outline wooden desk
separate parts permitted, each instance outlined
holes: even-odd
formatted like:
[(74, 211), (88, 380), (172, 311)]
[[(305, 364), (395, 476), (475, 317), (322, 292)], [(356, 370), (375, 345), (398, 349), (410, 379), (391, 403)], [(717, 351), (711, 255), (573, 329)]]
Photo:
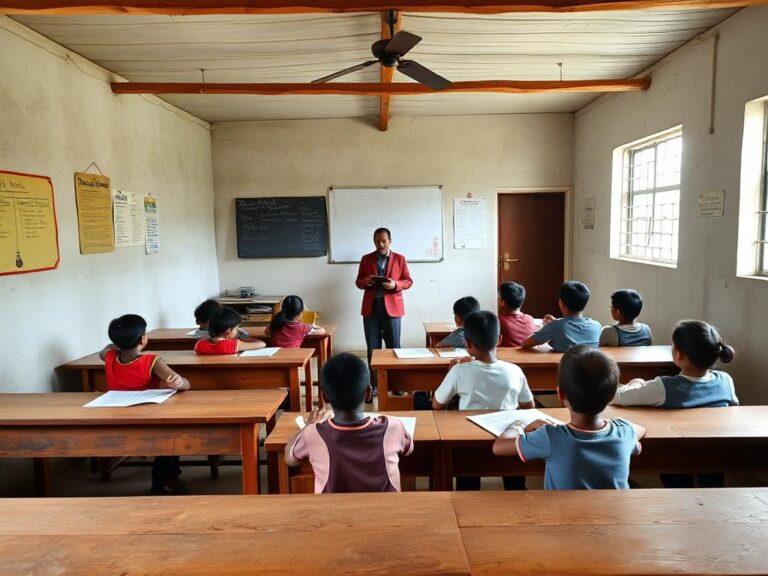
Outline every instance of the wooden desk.
[[(314, 489), (314, 477), (311, 466), (307, 461), (296, 467), (288, 467), (285, 462), (284, 450), (289, 440), (299, 429), (295, 422), (298, 413), (282, 413), (274, 428), (265, 441), (269, 475), (270, 492), (278, 492), (282, 494), (295, 493), (312, 493)], [(408, 416), (417, 418), (414, 441), (414, 450), (410, 456), (401, 457), (399, 465), (402, 476), (429, 476), (432, 483), (435, 479), (434, 475), (440, 470), (439, 463), (440, 448), (438, 433), (432, 411), (413, 411), (409, 412), (389, 412), (394, 416)]]
[(345, 494), (244, 497), (240, 496), (195, 496), (92, 499), (84, 498), (34, 500), (28, 499), (0, 499), (0, 563), (3, 573), (41, 576), (139, 574), (162, 576), (198, 575), (215, 576), (244, 576), (256, 574), (309, 576), (366, 574), (372, 576), (398, 574), (418, 576), (457, 576), (470, 574), (449, 494), (402, 493), (398, 494)]
[[(642, 440), (643, 452), (631, 460), (631, 473), (750, 472), (768, 472), (768, 406), (746, 406), (742, 407), (667, 410), (648, 408), (628, 408), (608, 407), (606, 417), (622, 417), (645, 427), (648, 435)], [(516, 457), (499, 457), (492, 454), (493, 435), (466, 419), (468, 415), (483, 413), (489, 411), (436, 411), (434, 415), (440, 438), (441, 452), (441, 471), (438, 475), (437, 484), (439, 490), (451, 490), (453, 476), (543, 475), (544, 465), (540, 459), (525, 463)], [(567, 410), (563, 408), (541, 410), (565, 423), (569, 419)]]
[[(424, 359), (398, 359), (392, 350), (373, 350), (371, 366), (378, 373), (379, 399), (379, 406), (382, 411), (394, 408), (390, 403), (389, 390), (418, 391), (434, 391), (442, 381), (450, 367), (451, 358), (440, 358), (434, 349), (435, 357)], [(616, 360), (621, 370), (621, 382), (627, 382), (633, 378), (643, 378), (650, 379), (662, 374), (676, 373), (677, 369), (672, 361), (670, 346), (648, 346), (646, 347), (606, 347), (600, 349)], [(524, 371), (530, 387), (534, 391), (555, 390), (557, 382), (557, 372), (562, 353), (553, 352), (547, 345), (528, 350), (516, 348), (498, 348), (498, 359), (517, 364)]]
[[(295, 410), (300, 406), (300, 369), (305, 367), (305, 376), (312, 374), (307, 369), (312, 353), (307, 349), (281, 349), (270, 357), (212, 356), (199, 356), (191, 351), (165, 351), (161, 355), (168, 365), (190, 381), (193, 390), (222, 389), (265, 389), (288, 388), (291, 406)], [(60, 366), (61, 370), (80, 372), (83, 391), (106, 390), (106, 381), (104, 363), (97, 354), (92, 354)], [(304, 384), (308, 402), (312, 401), (312, 379), (306, 376)]]
[(81, 393), (0, 394), (0, 457), (31, 458), (139, 455), (147, 456), (240, 453), (242, 457), (243, 493), (259, 494), (258, 451), (259, 425), (271, 420), (285, 396), (284, 390), (209, 390), (178, 393), (160, 405), (151, 404), (121, 408), (83, 408), (83, 404), (100, 395), (92, 392)]
[(433, 348), (437, 346), (437, 344), (457, 328), (453, 322), (424, 322), (423, 324), (425, 332), (425, 346), (429, 348)]
[(729, 489), (530, 492), (524, 493), (454, 493), (452, 497), (457, 520), (472, 574), (477, 576), (506, 575), (540, 576), (547, 574), (562, 576), (607, 575), (643, 575), (647, 576), (765, 574), (768, 555), (768, 488)]

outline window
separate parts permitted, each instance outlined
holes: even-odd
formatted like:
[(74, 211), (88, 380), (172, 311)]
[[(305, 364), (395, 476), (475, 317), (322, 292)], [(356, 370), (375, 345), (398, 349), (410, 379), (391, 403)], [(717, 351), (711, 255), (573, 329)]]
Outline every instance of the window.
[(768, 233), (768, 102), (763, 104), (763, 118), (762, 159), (760, 191), (759, 209), (757, 215), (758, 219), (758, 244), (757, 275), (768, 276)]
[(618, 149), (622, 156), (621, 199), (618, 242), (618, 250), (614, 252), (616, 257), (672, 265), (676, 265), (678, 248), (682, 139), (682, 129), (678, 128)]

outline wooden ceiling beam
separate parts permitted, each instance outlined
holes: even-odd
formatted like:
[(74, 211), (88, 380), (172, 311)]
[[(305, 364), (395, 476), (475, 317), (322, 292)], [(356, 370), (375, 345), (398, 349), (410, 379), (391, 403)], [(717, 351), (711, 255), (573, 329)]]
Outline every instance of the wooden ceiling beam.
[[(391, 95), (380, 95), (379, 131), (386, 131), (388, 128), (388, 123), (390, 115), (390, 105)], [(381, 14), (381, 39), (387, 39), (391, 38), (389, 23), (389, 11), (383, 11)], [(394, 72), (394, 68), (382, 66), (380, 68), (380, 79), (382, 84), (388, 84), (392, 82)], [(401, 28), (401, 23), (402, 15), (398, 12), (394, 12), (395, 19), (394, 28), (396, 34)]]
[(43, 14), (56, 15), (110, 14), (181, 15), (321, 13), (377, 12), (392, 10), (403, 12), (493, 14), (520, 12), (559, 12), (563, 13), (591, 11), (654, 9), (702, 9), (735, 8), (768, 4), (768, 0), (392, 0), (388, 2), (377, 2), (373, 0), (0, 0), (0, 14), (17, 15)]
[(651, 77), (633, 79), (572, 81), (524, 81), (502, 80), (454, 82), (450, 87), (438, 91), (417, 83), (326, 83), (322, 84), (300, 83), (164, 83), (118, 82), (110, 83), (114, 94), (218, 94), (241, 95), (350, 95), (373, 96), (414, 95), (463, 92), (524, 94), (529, 93), (597, 92), (619, 92), (648, 90), (651, 83)]

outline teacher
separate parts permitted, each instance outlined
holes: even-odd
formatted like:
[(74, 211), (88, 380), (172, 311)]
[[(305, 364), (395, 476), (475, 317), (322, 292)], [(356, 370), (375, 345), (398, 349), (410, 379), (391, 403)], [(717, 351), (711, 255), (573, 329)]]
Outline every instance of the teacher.
[[(364, 291), (361, 313), (363, 317), (369, 369), (373, 350), (382, 348), (382, 339), (388, 348), (400, 348), (401, 318), (405, 313), (402, 292), (413, 285), (405, 257), (390, 250), (391, 234), (387, 228), (379, 228), (374, 231), (373, 239), (376, 250), (363, 256), (360, 262), (356, 283), (357, 287)], [(373, 389), (373, 396), (377, 395), (376, 381), (371, 371), (371, 385)], [(366, 398), (366, 402), (371, 402), (373, 398)]]

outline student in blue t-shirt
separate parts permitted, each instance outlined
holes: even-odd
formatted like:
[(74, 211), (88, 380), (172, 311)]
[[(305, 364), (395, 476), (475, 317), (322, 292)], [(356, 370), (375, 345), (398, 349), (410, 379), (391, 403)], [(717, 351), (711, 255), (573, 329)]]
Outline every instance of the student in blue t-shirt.
[(599, 346), (652, 346), (652, 335), (649, 327), (645, 324), (635, 321), (642, 311), (643, 301), (641, 296), (637, 291), (630, 289), (622, 289), (614, 292), (611, 296), (611, 305), (610, 310), (612, 318), (618, 324), (603, 327), (600, 336)]
[(464, 334), (464, 320), (469, 314), (480, 310), (480, 305), (477, 299), (472, 296), (466, 296), (456, 300), (453, 306), (454, 320), (457, 328), (453, 331), (436, 345), (437, 348), (451, 347), (456, 348), (466, 348), (467, 346)]
[(524, 428), (513, 423), (495, 442), (492, 449), (495, 455), (519, 456), (521, 460), (545, 459), (545, 490), (594, 489), (628, 489), (629, 467), (630, 457), (641, 452), (639, 441), (645, 434), (645, 428), (622, 419), (601, 419), (601, 413), (614, 395), (618, 384), (619, 369), (615, 361), (600, 351), (583, 344), (569, 349), (561, 358), (557, 394), (570, 412), (570, 423), (555, 425), (539, 419)]
[(563, 317), (558, 319), (551, 315), (546, 315), (543, 320), (544, 326), (521, 343), (521, 348), (529, 348), (549, 342), (550, 346), (557, 352), (564, 352), (572, 346), (582, 344), (597, 347), (599, 342), (601, 327), (598, 321), (583, 316), (582, 312), (588, 303), (590, 294), (588, 287), (581, 282), (573, 281), (568, 281), (561, 285), (558, 303)]

